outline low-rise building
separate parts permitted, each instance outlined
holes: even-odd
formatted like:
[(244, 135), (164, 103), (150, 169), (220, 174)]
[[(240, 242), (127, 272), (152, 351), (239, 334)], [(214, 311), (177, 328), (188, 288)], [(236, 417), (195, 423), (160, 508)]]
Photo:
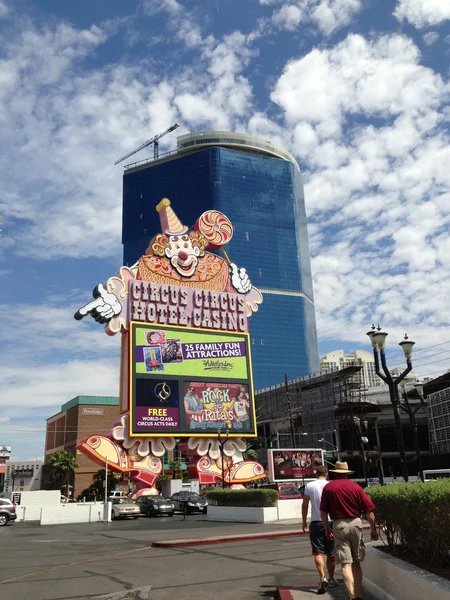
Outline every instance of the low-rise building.
[(44, 489), (52, 489), (56, 483), (52, 481), (50, 470), (48, 465), (52, 454), (60, 450), (71, 451), (76, 457), (78, 467), (75, 471), (74, 481), (70, 484), (74, 487), (69, 489), (69, 496), (76, 499), (78, 495), (92, 483), (94, 474), (102, 468), (84, 455), (76, 452), (76, 447), (79, 442), (86, 437), (93, 434), (107, 434), (111, 429), (113, 424), (120, 416), (119, 398), (107, 396), (78, 396), (63, 404), (60, 412), (47, 419), (45, 449), (45, 464), (43, 484)]
[(7, 494), (12, 492), (35, 491), (40, 490), (43, 470), (43, 460), (35, 460), (33, 461), (9, 461), (6, 466), (5, 479), (3, 492)]

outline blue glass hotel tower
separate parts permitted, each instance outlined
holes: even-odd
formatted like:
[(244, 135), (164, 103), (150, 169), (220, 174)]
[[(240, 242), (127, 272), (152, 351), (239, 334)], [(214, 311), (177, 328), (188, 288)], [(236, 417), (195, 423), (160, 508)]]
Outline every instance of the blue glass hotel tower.
[(152, 236), (160, 231), (159, 217), (155, 207), (163, 197), (168, 197), (182, 223), (191, 227), (204, 211), (216, 208), (230, 219), (234, 227), (234, 235), (226, 250), (233, 262), (246, 268), (252, 282), (263, 293), (263, 303), (250, 320), (254, 383), (257, 390), (281, 383), (286, 375), (290, 380), (319, 370), (319, 361), (303, 188), (298, 164), (292, 155), (282, 148), (263, 139), (236, 133), (212, 131), (184, 135), (178, 138), (177, 150), (156, 160), (148, 160), (126, 166), (123, 181), (123, 227), (124, 265), (132, 265), (144, 253)]

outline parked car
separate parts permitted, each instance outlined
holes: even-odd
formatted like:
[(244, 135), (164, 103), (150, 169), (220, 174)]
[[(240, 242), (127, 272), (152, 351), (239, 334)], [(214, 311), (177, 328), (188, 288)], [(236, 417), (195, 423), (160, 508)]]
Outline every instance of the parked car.
[(5, 526), (11, 521), (17, 520), (16, 507), (15, 503), (10, 500), (5, 498), (0, 498), (0, 526)]
[(138, 505), (132, 500), (126, 497), (119, 497), (117, 498), (112, 498), (112, 508), (111, 517), (114, 521), (114, 519), (130, 517), (137, 519), (140, 514), (140, 509)]
[(172, 517), (174, 515), (175, 509), (174, 503), (169, 499), (159, 496), (142, 496), (135, 500), (140, 509), (140, 514), (145, 515), (148, 517), (155, 517), (159, 515)]
[(180, 502), (180, 494), (178, 493), (173, 494), (171, 498), (175, 508), (175, 511), (184, 511), (184, 505), (186, 505), (186, 513), (189, 514), (196, 512), (201, 512), (206, 515), (207, 511), (208, 503), (206, 499), (202, 497), (198, 494), (194, 492), (188, 492), (187, 501), (185, 502)]
[(274, 489), (278, 491), (279, 497), (280, 500), (295, 499), (302, 499), (302, 495), (299, 490), (294, 484), (284, 483), (276, 483), (272, 484), (265, 484), (261, 486), (261, 489)]
[(120, 490), (113, 490), (108, 494), (108, 498), (126, 497), (125, 496), (125, 494)]

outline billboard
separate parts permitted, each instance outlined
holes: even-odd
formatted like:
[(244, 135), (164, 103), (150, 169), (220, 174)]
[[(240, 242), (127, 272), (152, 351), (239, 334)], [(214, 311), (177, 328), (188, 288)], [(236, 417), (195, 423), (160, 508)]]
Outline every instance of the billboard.
[(11, 446), (8, 446), (0, 445), (0, 458), (10, 458), (11, 454)]
[(314, 478), (317, 467), (324, 464), (324, 449), (306, 449), (300, 448), (298, 449), (272, 449), (268, 450), (268, 461), (269, 473), (271, 481), (277, 482), (308, 479)]
[(129, 388), (131, 411), (130, 436), (152, 436), (173, 435), (177, 437), (204, 436), (216, 435), (218, 429), (228, 430), (230, 436), (255, 437), (256, 432), (249, 338), (247, 333), (235, 333), (204, 329), (146, 324), (130, 322), (130, 375)]

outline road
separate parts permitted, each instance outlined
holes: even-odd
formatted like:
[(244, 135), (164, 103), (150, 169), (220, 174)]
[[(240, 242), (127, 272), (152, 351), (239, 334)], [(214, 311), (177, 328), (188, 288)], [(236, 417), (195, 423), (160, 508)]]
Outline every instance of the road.
[[(280, 525), (250, 525), (207, 522), (204, 516), (188, 516), (185, 521), (181, 515), (169, 518), (129, 520), (107, 523), (60, 525), (41, 527), (20, 523), (0, 529), (0, 600), (88, 600), (93, 599), (116, 600), (254, 600), (275, 597), (276, 585), (306, 582), (315, 588), (317, 578), (310, 552), (309, 540), (305, 537), (289, 537), (177, 548), (151, 548), (151, 542), (160, 540), (225, 535), (248, 532), (278, 531), (284, 528)], [(294, 528), (290, 523), (285, 529)]]

